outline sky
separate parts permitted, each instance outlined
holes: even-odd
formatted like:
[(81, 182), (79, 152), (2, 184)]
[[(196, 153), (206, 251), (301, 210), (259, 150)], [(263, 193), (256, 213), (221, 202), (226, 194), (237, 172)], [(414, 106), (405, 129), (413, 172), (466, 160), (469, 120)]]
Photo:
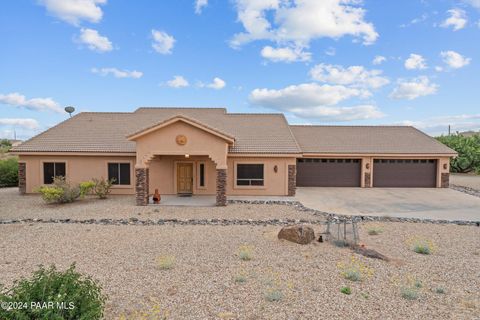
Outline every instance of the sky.
[(69, 0), (2, 0), (0, 19), (0, 138), (27, 139), (68, 118), (64, 106), (75, 106), (76, 112), (130, 112), (141, 106), (226, 107), (230, 113), (284, 113), (291, 124), (358, 125), (412, 125), (432, 135), (446, 134), (450, 124), (453, 131), (480, 130), (479, 78), (480, 72), (480, 0), (412, 0), (396, 1), (374, 0), (167, 0), (160, 1)]

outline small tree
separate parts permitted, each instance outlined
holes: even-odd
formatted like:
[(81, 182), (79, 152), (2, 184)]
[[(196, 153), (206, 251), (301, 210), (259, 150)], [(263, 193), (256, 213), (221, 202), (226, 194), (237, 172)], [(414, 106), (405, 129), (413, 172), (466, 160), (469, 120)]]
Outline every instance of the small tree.
[(18, 186), (18, 160), (15, 156), (11, 158), (3, 159), (2, 161), (0, 158), (0, 187), (11, 187)]
[(93, 183), (94, 183), (93, 192), (96, 195), (101, 199), (106, 199), (111, 190), (111, 188), (115, 180), (116, 179), (113, 179), (109, 180), (101, 178), (103, 179), (92, 179)]

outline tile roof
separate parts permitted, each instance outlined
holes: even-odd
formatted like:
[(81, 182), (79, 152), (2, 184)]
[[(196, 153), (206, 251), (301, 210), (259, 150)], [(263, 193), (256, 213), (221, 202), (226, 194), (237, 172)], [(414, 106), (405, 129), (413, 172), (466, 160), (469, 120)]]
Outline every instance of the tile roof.
[(330, 153), (379, 154), (440, 154), (455, 155), (456, 152), (431, 137), (411, 126), (324, 126), (302, 125), (291, 125), (290, 127), (303, 153)]
[(264, 153), (268, 154), (289, 153), (301, 153), (294, 137), (283, 114), (228, 114), (224, 108), (139, 108), (135, 112), (127, 113), (113, 112), (109, 113), (99, 112), (89, 112), (81, 113), (67, 120), (28, 140), (12, 150), (14, 152), (126, 152), (135, 153), (135, 141), (128, 141), (127, 136), (134, 133), (176, 116), (182, 116), (193, 119), (211, 128), (235, 137), (235, 143), (228, 152), (235, 153)]
[(117, 153), (136, 153), (135, 142), (127, 140), (127, 136), (140, 131), (177, 116), (182, 116), (202, 124), (207, 127), (235, 138), (235, 144), (228, 149), (230, 153), (294, 154), (303, 153), (357, 153), (364, 154), (377, 153), (398, 154), (402, 153), (413, 154), (436, 154), (455, 155), (454, 151), (413, 127), (391, 126), (289, 126), (283, 114), (253, 114), (227, 113), (226, 108), (140, 108), (133, 112), (89, 112), (81, 113), (55, 126), (12, 149), (13, 152), (94, 152)]

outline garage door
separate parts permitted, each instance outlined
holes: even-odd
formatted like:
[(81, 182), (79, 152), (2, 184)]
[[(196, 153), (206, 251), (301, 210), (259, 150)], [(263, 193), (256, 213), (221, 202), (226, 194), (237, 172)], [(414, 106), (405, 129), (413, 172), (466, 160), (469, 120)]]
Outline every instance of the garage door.
[(436, 178), (437, 164), (436, 160), (402, 159), (375, 159), (373, 167), (373, 187), (436, 187)]
[(306, 158), (297, 160), (297, 186), (304, 187), (360, 187), (361, 165), (361, 160), (357, 159), (309, 159)]

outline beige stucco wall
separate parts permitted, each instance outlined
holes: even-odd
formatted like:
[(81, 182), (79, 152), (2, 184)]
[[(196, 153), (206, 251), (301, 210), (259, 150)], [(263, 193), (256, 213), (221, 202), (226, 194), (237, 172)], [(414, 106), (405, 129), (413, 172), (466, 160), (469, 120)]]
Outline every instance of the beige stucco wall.
[[(182, 121), (178, 121), (167, 126), (146, 134), (135, 139), (137, 147), (137, 166), (141, 167), (147, 165), (150, 160), (156, 155), (200, 155), (210, 157), (216, 164), (219, 168), (226, 169), (226, 160), (228, 149), (228, 142), (219, 137)], [(186, 145), (178, 145), (175, 138), (179, 135), (184, 135), (187, 139)]]
[(35, 189), (43, 185), (43, 162), (66, 162), (66, 177), (68, 181), (77, 183), (95, 178), (108, 178), (108, 162), (127, 162), (131, 164), (131, 168), (130, 172), (131, 176), (131, 185), (127, 186), (113, 186), (111, 194), (134, 194), (134, 188), (135, 182), (134, 171), (135, 157), (93, 156), (51, 156), (43, 155), (39, 156), (29, 155), (19, 155), (19, 162), (26, 162), (26, 193), (33, 193)]
[[(284, 158), (262, 157), (229, 157), (227, 160), (228, 165), (227, 174), (227, 195), (277, 195), (279, 196), (288, 195), (288, 165), (296, 165), (296, 158)], [(264, 164), (264, 186), (236, 186), (236, 163), (260, 163)], [(275, 166), (277, 166), (277, 172), (273, 171)]]

